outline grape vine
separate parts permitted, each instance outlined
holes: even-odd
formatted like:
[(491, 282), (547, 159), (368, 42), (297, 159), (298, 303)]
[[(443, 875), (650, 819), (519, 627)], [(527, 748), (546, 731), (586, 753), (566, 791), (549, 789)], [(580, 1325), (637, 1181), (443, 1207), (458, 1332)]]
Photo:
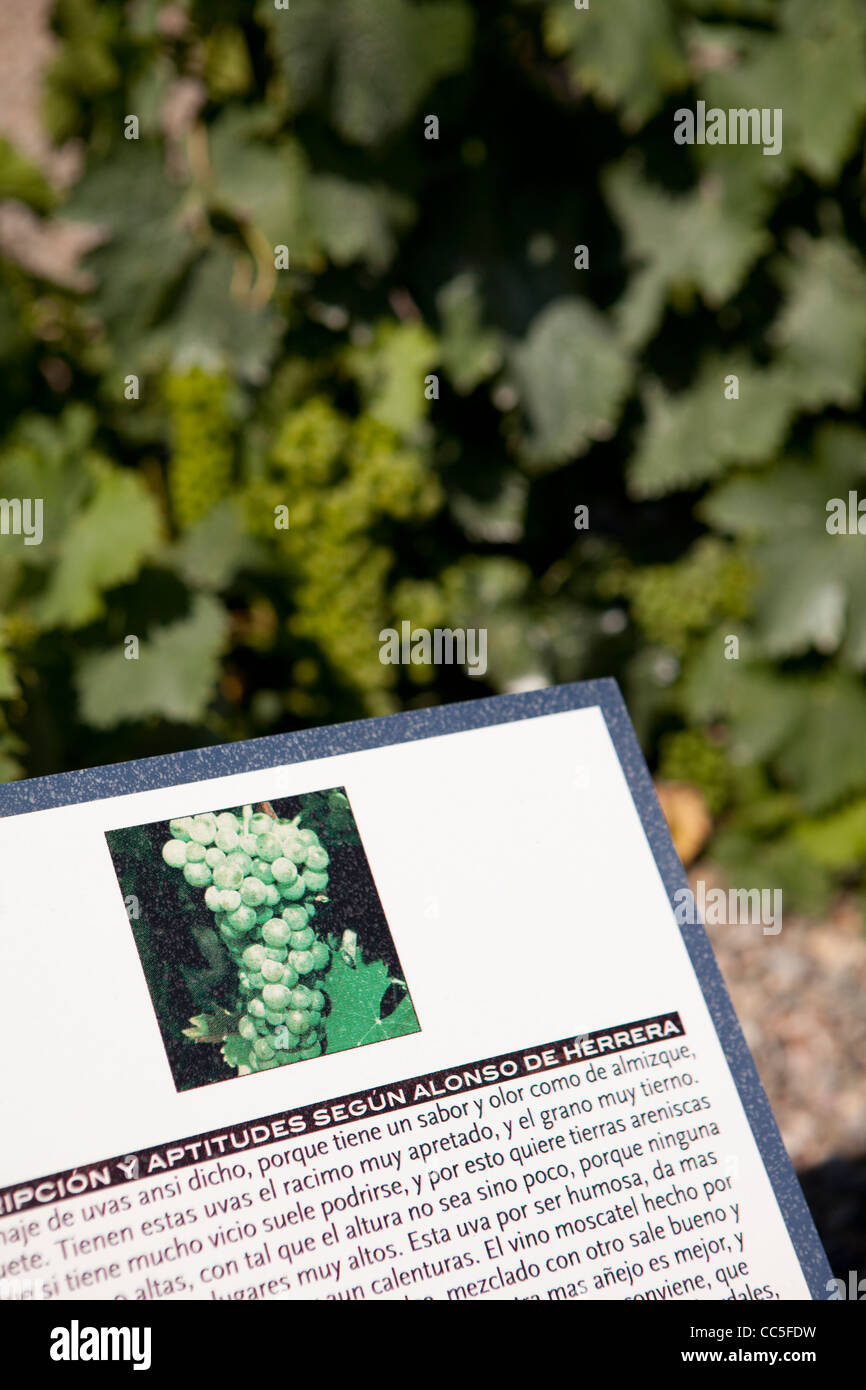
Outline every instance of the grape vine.
[(183, 531), (205, 515), (229, 490), (232, 465), (232, 427), (226, 403), (231, 388), (225, 372), (209, 373), (197, 367), (181, 372), (169, 373), (166, 378), (164, 392), (169, 414), (172, 446), (168, 470), (168, 488), (174, 522)]
[[(235, 1031), (224, 1038), (223, 1058), (242, 1075), (318, 1056), (323, 1049), (326, 996), (321, 985), (331, 962), (331, 949), (317, 930), (316, 913), (327, 904), (329, 854), (315, 828), (300, 825), (301, 815), (282, 821), (268, 809), (255, 812), (248, 806), (241, 812), (206, 813), (170, 821), (171, 838), (162, 846), (164, 863), (181, 872), (188, 886), (203, 890), (205, 904), (213, 914), (217, 930), (237, 970), (241, 1005)], [(349, 805), (340, 792), (333, 792), (322, 819), (340, 825)]]

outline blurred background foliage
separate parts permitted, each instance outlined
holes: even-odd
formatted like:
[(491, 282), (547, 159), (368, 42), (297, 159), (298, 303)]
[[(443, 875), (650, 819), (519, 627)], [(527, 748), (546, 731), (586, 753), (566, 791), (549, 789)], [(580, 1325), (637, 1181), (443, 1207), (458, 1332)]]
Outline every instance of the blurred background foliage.
[[(0, 141), (0, 197), (27, 206), (35, 229), (75, 220), (97, 229), (76, 277), (7, 253), (0, 273), (0, 496), (44, 498), (44, 543), (0, 538), (0, 777), (12, 779), (508, 690), (609, 674), (620, 680), (650, 763), (663, 781), (692, 783), (713, 819), (712, 855), (743, 884), (782, 886), (791, 905), (818, 912), (839, 883), (859, 887), (866, 844), (866, 539), (826, 533), (826, 501), (866, 487), (865, 6), (848, 0), (618, 0), (577, 11), (570, 0), (292, 0), (288, 11), (267, 0), (57, 0), (42, 115), (55, 144), (78, 151), (79, 176), (61, 190), (8, 142)], [(487, 627), (489, 668), (483, 681), (454, 668), (382, 666), (377, 633), (401, 623)], [(783, 109), (783, 149), (673, 144), (673, 111), (697, 103)], [(739, 377), (739, 400), (725, 399), (725, 378)], [(725, 659), (727, 636), (739, 636), (739, 660)], [(127, 636), (139, 636), (139, 659), (125, 659)], [(289, 269), (274, 268), (277, 246), (288, 248)]]

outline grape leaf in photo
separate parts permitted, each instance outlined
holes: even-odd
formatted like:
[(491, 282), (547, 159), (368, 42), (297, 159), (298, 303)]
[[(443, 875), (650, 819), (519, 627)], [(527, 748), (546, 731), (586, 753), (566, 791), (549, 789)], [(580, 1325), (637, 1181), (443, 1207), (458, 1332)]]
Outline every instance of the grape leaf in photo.
[(397, 1007), (383, 1019), (381, 1015), (382, 1002), (391, 982), (383, 961), (364, 962), (359, 949), (356, 953), (354, 967), (347, 964), (340, 954), (336, 953), (326, 983), (332, 1009), (326, 1020), (327, 1051), (335, 1052), (382, 1040), (398, 1037), (418, 1030), (418, 1022), (408, 992)]

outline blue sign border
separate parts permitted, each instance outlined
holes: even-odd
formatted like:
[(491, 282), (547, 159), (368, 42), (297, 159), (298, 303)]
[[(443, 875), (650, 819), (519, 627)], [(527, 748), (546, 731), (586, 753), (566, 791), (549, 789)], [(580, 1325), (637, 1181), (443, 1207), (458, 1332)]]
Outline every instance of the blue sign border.
[[(652, 784), (652, 780), (616, 680), (602, 679), (430, 708), (33, 779), (0, 786), (0, 817), (20, 814), (396, 744), (589, 707), (601, 709), (673, 910), (676, 892), (689, 887)], [(703, 925), (678, 924), (812, 1297), (825, 1300), (833, 1275), (728, 994)]]

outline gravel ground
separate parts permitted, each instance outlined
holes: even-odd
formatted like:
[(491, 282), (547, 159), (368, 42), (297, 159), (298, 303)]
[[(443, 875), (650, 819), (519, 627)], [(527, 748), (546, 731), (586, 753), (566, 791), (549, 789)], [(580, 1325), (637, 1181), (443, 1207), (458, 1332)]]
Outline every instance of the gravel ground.
[[(866, 1275), (866, 936), (862, 916), (853, 903), (841, 900), (822, 922), (811, 922), (795, 915), (783, 916), (781, 932), (765, 936), (759, 926), (707, 926), (708, 933), (786, 1146), (795, 1165), (835, 1272), (845, 1276), (852, 1268)], [(690, 873), (693, 892), (698, 879), (713, 883), (712, 870), (705, 866)]]
[(763, 935), (760, 927), (708, 926), (708, 932), (761, 1077), (770, 1098), (786, 1147), (798, 1169), (809, 1169), (834, 1155), (852, 1158), (866, 1153), (866, 937), (860, 915), (851, 904), (841, 903), (825, 921), (813, 923), (794, 916), (784, 919), (779, 935)]

